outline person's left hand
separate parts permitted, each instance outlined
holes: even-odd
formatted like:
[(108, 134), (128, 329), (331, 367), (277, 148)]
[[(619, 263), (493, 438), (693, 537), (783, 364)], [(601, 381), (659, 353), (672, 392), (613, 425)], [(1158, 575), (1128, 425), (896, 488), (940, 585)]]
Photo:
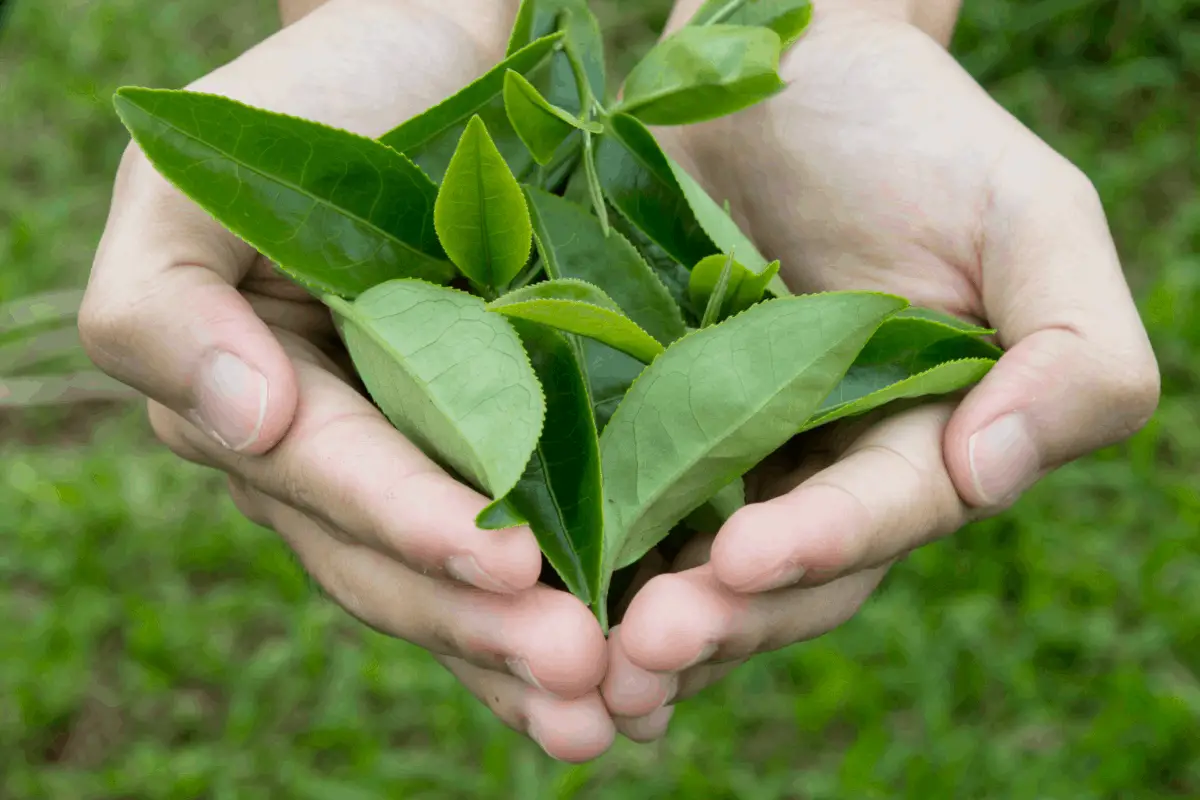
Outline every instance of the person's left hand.
[[(784, 265), (782, 275), (794, 291), (882, 290), (996, 329), (1006, 355), (964, 399), (944, 398), (821, 429), (779, 452), (748, 478), (748, 505), (732, 516), (714, 538), (699, 539), (636, 594), (612, 636), (602, 693), (621, 733), (645, 741), (665, 733), (673, 703), (693, 695), (753, 655), (820, 636), (851, 618), (898, 558), (978, 518), (999, 513), (1050, 470), (1134, 433), (1157, 406), (1159, 379), (1154, 354), (1130, 296), (1098, 197), (1085, 176), (992, 101), (930, 36), (898, 17), (878, 12), (887, 3), (830, 0), (817, 6), (812, 26), (783, 62), (788, 89), (768, 102), (725, 120), (657, 132), (671, 154), (721, 199), (730, 198), (745, 230)], [(692, 0), (682, 0), (674, 22), (682, 21)]]

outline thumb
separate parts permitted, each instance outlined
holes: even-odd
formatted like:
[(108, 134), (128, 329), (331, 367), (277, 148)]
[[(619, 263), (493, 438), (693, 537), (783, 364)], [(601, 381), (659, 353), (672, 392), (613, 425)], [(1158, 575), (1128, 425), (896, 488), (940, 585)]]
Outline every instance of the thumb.
[(253, 249), (231, 235), (163, 180), (135, 147), (129, 147), (118, 172), (112, 207), (79, 314), (80, 337), (89, 356), (101, 370), (193, 421), (223, 446), (253, 455), (267, 452), (281, 439), (291, 422), (297, 403), (296, 379), (292, 365), (274, 336), (236, 287), (258, 256)]
[(961, 497), (971, 505), (986, 508), (1004, 507), (1049, 470), (1128, 437), (1146, 424), (1158, 405), (1160, 379), (1156, 359), (1125, 280), (1098, 195), (1087, 177), (1031, 135), (997, 164), (989, 205), (982, 221), (982, 290), (987, 316), (1007, 351), (987, 377), (966, 397), (946, 429), (944, 457)]

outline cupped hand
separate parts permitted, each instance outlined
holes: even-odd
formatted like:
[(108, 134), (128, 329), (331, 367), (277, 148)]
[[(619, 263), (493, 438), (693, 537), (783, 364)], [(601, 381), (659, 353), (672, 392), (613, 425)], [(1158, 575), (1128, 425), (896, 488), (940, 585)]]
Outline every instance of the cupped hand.
[[(505, 722), (535, 738), (549, 754), (565, 760), (586, 760), (606, 750), (615, 733), (597, 689), (605, 668), (604, 635), (586, 607), (569, 595), (538, 584), (542, 556), (531, 530), (479, 531), (473, 520), (488, 500), (452, 479), (399, 434), (361, 393), (325, 308), (165, 182), (132, 144), (121, 163), (109, 218), (80, 315), (80, 331), (90, 356), (103, 370), (146, 394), (155, 434), (182, 457), (227, 472), (235, 502), (250, 519), (279, 532), (330, 596), (369, 626), (427, 648)], [(501, 58), (516, 2), (394, 3), (383, 0), (336, 0), (289, 5), (322, 7), (190, 87), (376, 137), (470, 82)]]
[[(712, 541), (710, 556), (651, 580), (633, 600), (611, 643), (603, 695), (622, 728), (663, 730), (666, 705), (699, 691), (751, 655), (821, 635), (850, 618), (899, 557), (980, 517), (998, 513), (1052, 469), (1133, 434), (1155, 411), (1160, 387), (1156, 361), (1128, 289), (1097, 193), (1085, 175), (998, 106), (934, 39), (910, 23), (872, 10), (888, 4), (831, 0), (816, 4), (815, 21), (781, 66), (789, 86), (779, 97), (739, 115), (692, 128), (660, 130), (667, 148), (720, 199), (728, 198), (736, 216), (769, 257), (782, 259), (785, 278), (794, 291), (883, 290), (994, 328), (1006, 353), (988, 376), (959, 402), (943, 400), (826, 431), (792, 457), (784, 450), (756, 481), (761, 500), (734, 514)], [(673, 23), (687, 19), (683, 3)]]

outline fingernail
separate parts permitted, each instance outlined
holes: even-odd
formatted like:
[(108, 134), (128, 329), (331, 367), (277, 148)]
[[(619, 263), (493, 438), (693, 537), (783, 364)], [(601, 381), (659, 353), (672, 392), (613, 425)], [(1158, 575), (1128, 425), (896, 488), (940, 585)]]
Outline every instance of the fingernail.
[(664, 691), (664, 697), (660, 708), (666, 706), (674, 700), (678, 692), (679, 686), (679, 677), (678, 673), (670, 673), (662, 679), (662, 687)]
[(265, 418), (268, 402), (268, 386), (265, 376), (234, 355), (224, 351), (215, 351), (202, 368), (197, 385), (197, 405), (189, 416), (199, 427), (220, 444), (236, 452), (246, 449), (258, 440)]
[(706, 661), (714, 655), (717, 649), (716, 643), (710, 643), (705, 646), (695, 658), (682, 667), (680, 671), (688, 669), (698, 665)]
[(971, 437), (968, 446), (969, 463), (975, 488), (981, 499), (989, 505), (1000, 505), (1009, 501), (1033, 483), (1040, 467), (1040, 459), (1024, 416), (1019, 413), (1011, 413), (998, 419)]
[(483, 590), (496, 593), (512, 593), (514, 588), (495, 579), (483, 570), (472, 555), (457, 555), (449, 557), (445, 563), (445, 570), (450, 576), (459, 581)]
[(512, 674), (538, 690), (545, 691), (544, 687), (540, 683), (533, 674), (526, 660), (522, 658), (511, 658), (506, 660), (507, 665)]

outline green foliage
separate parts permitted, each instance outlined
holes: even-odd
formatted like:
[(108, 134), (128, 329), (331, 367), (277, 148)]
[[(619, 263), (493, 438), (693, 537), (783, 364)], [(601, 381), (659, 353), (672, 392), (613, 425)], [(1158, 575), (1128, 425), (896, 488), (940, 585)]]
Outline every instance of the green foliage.
[(770, 27), (782, 40), (784, 47), (788, 47), (798, 39), (812, 19), (812, 5), (810, 0), (707, 0), (687, 24), (695, 26), (722, 24)]
[(532, 245), (532, 227), (520, 185), (513, 176), (480, 117), (474, 116), (468, 124), (448, 167), (436, 200), (434, 219), (437, 234), (454, 264), (478, 286), (496, 289), (506, 287), (527, 263)]
[(453, 275), (428, 220), (438, 188), (405, 157), (372, 140), (315, 123), (252, 108), (223, 97), (195, 93), (126, 88), (115, 94), (116, 108), (137, 143), (159, 171), (189, 197), (305, 286), (351, 298), (386, 280), (413, 276), (444, 283)]
[[(313, 589), (283, 541), (243, 519), (227, 499), (223, 475), (185, 463), (150, 440), (141, 405), (50, 408), (0, 415), (0, 795), (17, 798), (370, 797), (555, 798), (957, 798), (1174, 800), (1200, 796), (1200, 746), (1195, 735), (1200, 667), (1200, 504), (1197, 500), (1200, 323), (1200, 166), (1192, 123), (1200, 114), (1192, 79), (1200, 66), (1194, 1), (1062, 3), (979, 0), (966, 3), (955, 52), (1002, 104), (1087, 171), (1100, 190), (1164, 372), (1165, 399), (1155, 421), (1134, 439), (1058, 472), (1005, 514), (910, 555), (853, 621), (819, 640), (756, 658), (677, 710), (667, 739), (649, 748), (622, 740), (596, 765), (560, 765), (498, 722), (425, 652), (365, 629)], [(111, 116), (110, 93), (125, 82), (182, 87), (272, 32), (273, 4), (111, 2), (74, 5), (69, 26), (56, 3), (13, 2), (0, 74), (0, 302), (84, 283), (107, 210), (113, 175), (128, 137)], [(667, 12), (666, 0), (592, 0), (613, 44), (609, 61), (620, 75), (646, 50)], [(583, 349), (633, 360), (586, 340)]]
[[(448, 100), (402, 124), (378, 142), (205, 95), (126, 88), (117, 97), (118, 110), (151, 161), (224, 224), (281, 261), (331, 307), (354, 365), (375, 402), (410, 440), (493, 499), (478, 521), (489, 529), (529, 523), (565, 586), (589, 603), (606, 626), (611, 572), (634, 563), (699, 508), (721, 518), (742, 502), (739, 478), (801, 430), (898, 399), (956, 390), (980, 377), (998, 353), (939, 346), (945, 340), (974, 342), (983, 334), (949, 322), (915, 318), (881, 328), (906, 302), (889, 296), (846, 293), (790, 298), (777, 273), (719, 203), (663, 151), (645, 123), (680, 125), (708, 120), (752, 106), (778, 91), (782, 41), (770, 24), (795, 33), (795, 7), (732, 4), (662, 40), (630, 73), (614, 114), (604, 110), (597, 20), (580, 0), (527, 0), (520, 8), (505, 61)], [(479, 297), (407, 278), (449, 279), (410, 260), (396, 267), (354, 238), (365, 222), (421, 253), (446, 254)], [(650, 267), (634, 244), (609, 226), (610, 201), (639, 238), (666, 253)], [(553, 192), (557, 164), (580, 173), (590, 208)], [(686, 287), (691, 304), (679, 304), (661, 277)], [(875, 358), (856, 362), (868, 341), (876, 341)], [(436, 185), (409, 158), (432, 165)], [(720, 21), (753, 12), (745, 26)], [(297, 195), (313, 199), (297, 212)], [(538, 262), (529, 264), (535, 237)]]
[(537, 442), (545, 412), (543, 395), (518, 337), (502, 317), (489, 313), (481, 300), (465, 293), (413, 280), (398, 280), (378, 285), (351, 303), (334, 297), (326, 298), (360, 377), (388, 419), (412, 441), (487, 494), (500, 497), (517, 482)]

